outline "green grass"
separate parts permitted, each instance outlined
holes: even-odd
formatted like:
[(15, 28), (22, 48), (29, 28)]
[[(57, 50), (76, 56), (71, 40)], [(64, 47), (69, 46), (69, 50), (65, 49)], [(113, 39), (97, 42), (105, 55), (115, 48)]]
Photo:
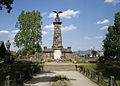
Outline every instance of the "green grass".
[(0, 63), (3, 63), (5, 61), (1, 60), (0, 59)]

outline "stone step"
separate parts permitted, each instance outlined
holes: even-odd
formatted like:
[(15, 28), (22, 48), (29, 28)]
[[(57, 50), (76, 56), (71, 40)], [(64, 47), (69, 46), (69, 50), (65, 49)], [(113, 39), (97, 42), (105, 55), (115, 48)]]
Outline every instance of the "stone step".
[(75, 65), (44, 65), (44, 71), (75, 71), (76, 69)]

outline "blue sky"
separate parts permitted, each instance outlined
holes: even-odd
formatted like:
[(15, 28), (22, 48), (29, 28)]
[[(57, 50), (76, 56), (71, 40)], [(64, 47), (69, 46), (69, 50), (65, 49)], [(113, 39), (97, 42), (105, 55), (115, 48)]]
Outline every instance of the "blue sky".
[[(114, 24), (114, 14), (118, 11), (120, 11), (120, 0), (14, 0), (14, 4), (12, 6), (13, 8), (10, 14), (8, 14), (6, 9), (4, 9), (1, 11), (0, 12), (0, 41), (8, 42), (7, 41), (9, 38), (10, 42), (13, 42), (14, 41), (14, 37), (18, 30), (19, 29), (15, 28), (15, 24), (17, 20), (18, 15), (20, 14), (22, 10), (29, 11), (36, 10), (40, 11), (42, 17), (43, 24), (41, 28), (43, 33), (43, 40), (42, 38), (43, 43), (42, 46), (44, 46), (51, 47), (53, 42), (53, 27), (54, 17), (55, 15), (51, 12), (54, 10), (58, 11), (62, 11), (64, 12), (60, 15), (62, 24), (62, 42), (64, 47), (71, 46), (73, 51), (80, 50), (85, 50), (93, 48), (97, 50), (101, 50), (102, 48), (102, 41), (105, 37), (105, 35), (107, 32), (107, 27)], [(11, 50), (17, 51), (18, 50), (12, 43)]]

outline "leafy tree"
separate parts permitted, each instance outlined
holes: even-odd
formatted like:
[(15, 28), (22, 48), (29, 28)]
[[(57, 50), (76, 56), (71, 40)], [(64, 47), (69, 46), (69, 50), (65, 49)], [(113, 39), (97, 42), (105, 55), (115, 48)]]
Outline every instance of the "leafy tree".
[(42, 17), (40, 16), (40, 12), (38, 11), (35, 12), (33, 9), (33, 12), (28, 12), (30, 11), (26, 12), (22, 11), (20, 15), (18, 17), (18, 21), (16, 23), (15, 27), (19, 29), (19, 31), (15, 36), (14, 40), (15, 42), (14, 41), (15, 46), (19, 47), (17, 48), (21, 48), (23, 49), (19, 50), (19, 53), (23, 55), (25, 55), (30, 54), (28, 55), (33, 54), (36, 52), (41, 52), (42, 49), (40, 45), (42, 44), (42, 34), (41, 30), (42, 20), (41, 22)]
[(103, 44), (104, 55), (107, 56), (114, 56), (112, 57), (118, 56), (119, 58), (120, 54), (120, 12), (117, 12), (115, 15), (114, 26), (109, 26), (108, 29), (108, 34), (107, 32), (106, 37), (103, 41), (104, 45)]
[(93, 56), (96, 56), (97, 55), (97, 51), (93, 50), (91, 52)]
[(6, 8), (8, 13), (10, 13), (11, 9), (12, 9), (11, 5), (11, 3), (12, 5), (14, 0), (0, 0), (0, 10), (2, 10), (4, 6)]

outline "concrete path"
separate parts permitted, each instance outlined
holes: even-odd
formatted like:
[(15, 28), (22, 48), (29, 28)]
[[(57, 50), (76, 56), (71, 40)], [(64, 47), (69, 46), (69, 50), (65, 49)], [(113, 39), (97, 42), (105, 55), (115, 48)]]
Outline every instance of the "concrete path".
[(67, 76), (70, 80), (71, 86), (99, 86), (87, 78), (83, 75), (76, 71), (54, 71), (52, 72), (45, 72), (41, 73), (36, 76), (32, 77), (34, 78), (29, 81), (25, 83), (25, 86), (49, 86), (49, 82), (52, 76), (59, 75), (63, 75)]

